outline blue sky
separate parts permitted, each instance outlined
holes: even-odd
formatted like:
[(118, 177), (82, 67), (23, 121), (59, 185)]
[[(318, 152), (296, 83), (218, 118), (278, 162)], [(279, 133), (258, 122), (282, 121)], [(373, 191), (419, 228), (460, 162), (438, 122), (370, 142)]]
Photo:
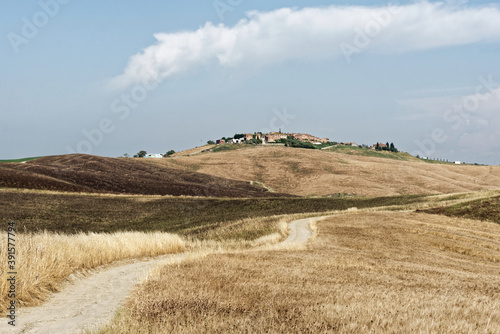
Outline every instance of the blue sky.
[(359, 143), (394, 142), (401, 150), (430, 157), (500, 165), (500, 10), (497, 4), (484, 1), (418, 2), (403, 1), (395, 5), (380, 1), (183, 1), (112, 1), (42, 0), (20, 2), (0, 1), (0, 88), (0, 159), (79, 152), (108, 156), (132, 155), (141, 150), (157, 153), (199, 146), (208, 140), (239, 133), (281, 129), (285, 132), (304, 132), (338, 141), (354, 141)]

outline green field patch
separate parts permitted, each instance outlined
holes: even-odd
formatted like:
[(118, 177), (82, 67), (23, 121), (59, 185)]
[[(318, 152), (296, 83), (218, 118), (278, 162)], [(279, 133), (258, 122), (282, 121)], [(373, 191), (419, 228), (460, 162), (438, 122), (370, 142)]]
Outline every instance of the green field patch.
[(401, 152), (377, 151), (361, 147), (357, 147), (344, 145), (338, 145), (331, 147), (324, 150), (325, 151), (333, 152), (352, 155), (357, 155), (371, 157), (383, 158), (396, 160), (407, 161), (415, 160), (417, 159), (405, 152)]
[(29, 161), (34, 160), (40, 158), (42, 158), (42, 156), (38, 156), (40, 157), (32, 157), (16, 159), (4, 160), (0, 160), (0, 163), (20, 163)]
[(221, 152), (237, 150), (245, 147), (249, 147), (249, 145), (237, 144), (220, 144), (218, 145), (212, 149), (212, 152)]

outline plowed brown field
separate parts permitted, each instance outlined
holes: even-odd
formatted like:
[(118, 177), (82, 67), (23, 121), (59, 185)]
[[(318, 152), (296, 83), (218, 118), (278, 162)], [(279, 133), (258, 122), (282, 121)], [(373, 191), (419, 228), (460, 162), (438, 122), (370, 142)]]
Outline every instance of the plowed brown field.
[(247, 182), (232, 180), (185, 170), (170, 168), (165, 165), (145, 162), (149, 159), (129, 159), (107, 158), (95, 156), (76, 154), (40, 158), (24, 163), (0, 163), (0, 187), (50, 190), (95, 193), (118, 193), (152, 195), (177, 195), (200, 196), (233, 197), (264, 197), (287, 196), (282, 194), (269, 193), (265, 188), (254, 186)]

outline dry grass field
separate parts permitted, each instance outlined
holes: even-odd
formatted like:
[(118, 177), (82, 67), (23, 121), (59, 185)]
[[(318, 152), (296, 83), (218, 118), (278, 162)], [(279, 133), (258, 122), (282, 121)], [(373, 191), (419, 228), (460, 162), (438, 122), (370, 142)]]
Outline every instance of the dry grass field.
[[(158, 233), (122, 232), (110, 234), (81, 233), (74, 235), (68, 235), (45, 232), (33, 234), (16, 233), (16, 269), (18, 273), (16, 277), (19, 284), (16, 290), (16, 298), (20, 306), (31, 306), (36, 305), (45, 300), (50, 293), (58, 291), (64, 281), (72, 274), (77, 273), (84, 274), (92, 269), (121, 260), (151, 257), (167, 254), (180, 252), (185, 249), (185, 243), (179, 236), (165, 233)], [(8, 295), (9, 285), (7, 280), (0, 280), (0, 315), (5, 314), (6, 306), (9, 300)], [(0, 247), (0, 258), (7, 259), (7, 247)], [(0, 241), (3, 245), (7, 245), (7, 234), (1, 233)], [(5, 277), (5, 266), (0, 269), (0, 276)]]
[(98, 333), (220, 333), (224, 332), (313, 333), (331, 332), (348, 333), (500, 333), (500, 224), (417, 213), (374, 212), (338, 215), (318, 223), (318, 235), (305, 250), (288, 250), (237, 252), (209, 256), (200, 261), (182, 263), (174, 267), (165, 267), (138, 287), (126, 307), (113, 323)]
[(236, 180), (257, 181), (278, 192), (288, 193), (301, 196), (343, 194), (355, 194), (359, 196), (386, 196), (406, 194), (431, 194), (463, 192), (496, 189), (500, 188), (500, 166), (486, 166), (431, 164), (409, 157), (401, 155), (407, 161), (359, 155), (347, 154), (325, 150), (313, 150), (283, 147), (243, 146), (241, 149), (168, 159), (163, 159), (159, 162), (168, 166)]

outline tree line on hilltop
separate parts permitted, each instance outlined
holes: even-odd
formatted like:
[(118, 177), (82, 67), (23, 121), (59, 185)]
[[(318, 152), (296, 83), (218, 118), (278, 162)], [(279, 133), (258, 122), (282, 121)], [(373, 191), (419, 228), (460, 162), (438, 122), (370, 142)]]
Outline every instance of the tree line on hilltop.
[(378, 143), (376, 144), (375, 149), (375, 150), (380, 151), (388, 151), (397, 153), (398, 151), (398, 149), (393, 145), (395, 144), (391, 143), (389, 145), (388, 141), (385, 145)]

